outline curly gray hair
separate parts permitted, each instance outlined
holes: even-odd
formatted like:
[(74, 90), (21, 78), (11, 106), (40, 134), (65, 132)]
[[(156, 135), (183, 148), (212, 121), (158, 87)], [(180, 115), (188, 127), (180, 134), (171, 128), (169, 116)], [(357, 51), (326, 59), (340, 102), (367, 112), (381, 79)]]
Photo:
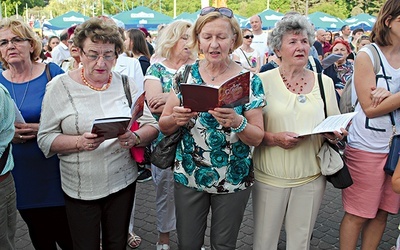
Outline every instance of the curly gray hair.
[(293, 15), (288, 15), (286, 16), (276, 23), (275, 28), (269, 33), (268, 38), (268, 45), (271, 50), (275, 51), (281, 49), (282, 43), (282, 39), (285, 34), (291, 33), (298, 34), (306, 31), (308, 39), (311, 47), (315, 40), (315, 33), (313, 27), (306, 17), (299, 14), (295, 14)]

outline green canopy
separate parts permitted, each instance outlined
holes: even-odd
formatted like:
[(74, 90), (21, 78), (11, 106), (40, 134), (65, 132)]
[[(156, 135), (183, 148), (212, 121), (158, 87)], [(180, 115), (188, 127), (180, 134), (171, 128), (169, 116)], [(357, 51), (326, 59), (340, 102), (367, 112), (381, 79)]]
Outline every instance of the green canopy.
[(126, 29), (143, 27), (149, 30), (155, 30), (159, 24), (167, 24), (173, 21), (172, 18), (159, 12), (153, 10), (149, 8), (143, 6), (139, 6), (129, 11), (125, 11), (113, 16), (113, 18), (119, 20), (124, 23)]
[(336, 30), (340, 30), (343, 25), (345, 25), (345, 22), (338, 18), (322, 12), (316, 12), (309, 15), (308, 16), (309, 21), (313, 24), (316, 29), (322, 29), (336, 31)]
[(74, 25), (83, 23), (85, 21), (89, 19), (89, 17), (85, 16), (78, 12), (72, 11), (70, 11), (62, 15), (49, 20), (43, 23), (43, 27), (45, 27), (51, 30), (61, 30), (66, 29)]
[(361, 28), (365, 30), (372, 30), (372, 28), (376, 21), (376, 17), (373, 16), (368, 14), (362, 13), (350, 18), (349, 18), (345, 20), (345, 23), (349, 25), (352, 30), (356, 29), (357, 28)]

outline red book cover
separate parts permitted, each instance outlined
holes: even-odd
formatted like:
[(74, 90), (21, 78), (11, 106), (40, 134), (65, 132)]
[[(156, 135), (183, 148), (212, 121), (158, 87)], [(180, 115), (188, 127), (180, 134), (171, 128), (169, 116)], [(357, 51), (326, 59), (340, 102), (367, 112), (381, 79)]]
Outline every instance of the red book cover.
[(200, 85), (183, 83), (180, 86), (183, 102), (183, 106), (197, 112), (205, 112), (213, 109), (217, 107), (235, 107), (249, 102), (250, 82), (250, 72), (245, 72), (229, 79), (219, 86), (204, 84)]
[(91, 133), (96, 134), (101, 137), (103, 136), (106, 140), (108, 139), (115, 138), (124, 133), (131, 128), (133, 122), (137, 120), (141, 116), (143, 115), (144, 104), (145, 100), (145, 92), (141, 92), (141, 93), (137, 95), (132, 105), (131, 110), (131, 117), (114, 117), (95, 119), (93, 123)]

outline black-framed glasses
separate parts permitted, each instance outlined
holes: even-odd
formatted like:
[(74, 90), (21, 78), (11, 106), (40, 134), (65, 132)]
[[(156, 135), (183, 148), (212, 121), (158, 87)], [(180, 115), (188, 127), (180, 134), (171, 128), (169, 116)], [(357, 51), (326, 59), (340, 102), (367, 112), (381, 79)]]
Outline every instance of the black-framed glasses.
[(22, 45), (25, 41), (29, 41), (31, 39), (18, 37), (14, 37), (9, 40), (5, 39), (0, 40), (0, 47), (2, 48), (6, 47), (9, 43), (12, 43), (14, 45)]
[(109, 51), (102, 55), (96, 54), (91, 52), (87, 53), (81, 48), (82, 51), (85, 56), (91, 61), (97, 61), (101, 57), (106, 61), (110, 61), (114, 60), (116, 56), (114, 52), (115, 51)]
[(231, 9), (224, 7), (219, 8), (211, 7), (203, 7), (205, 8), (201, 9), (200, 16), (203, 16), (212, 12), (218, 12), (223, 15), (229, 18), (232, 18), (233, 16), (233, 11)]
[(242, 38), (249, 39), (251, 38), (252, 40), (254, 37), (254, 35), (247, 35)]

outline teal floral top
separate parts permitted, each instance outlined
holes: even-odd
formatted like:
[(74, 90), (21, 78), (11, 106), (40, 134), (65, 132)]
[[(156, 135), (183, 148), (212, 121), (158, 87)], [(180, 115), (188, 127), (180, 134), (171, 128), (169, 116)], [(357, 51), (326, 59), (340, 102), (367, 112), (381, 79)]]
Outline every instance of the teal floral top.
[[(236, 133), (233, 133), (230, 128), (223, 128), (212, 115), (206, 112), (200, 112), (198, 116), (194, 118), (184, 127), (182, 140), (178, 146), (174, 168), (174, 175), (175, 181), (182, 184), (187, 187), (193, 188), (202, 191), (219, 194), (236, 192), (245, 189), (253, 184), (254, 180), (252, 157), (252, 148), (240, 141)], [(239, 114), (243, 114), (245, 111), (265, 106), (265, 100), (263, 87), (260, 78), (256, 75), (251, 78), (250, 102), (242, 106), (234, 107), (235, 111)], [(192, 65), (188, 82), (195, 84), (204, 84), (199, 72), (199, 63), (198, 61)], [(175, 84), (174, 89), (179, 99), (181, 95)], [(183, 66), (177, 73), (177, 79), (184, 69)]]
[[(174, 76), (177, 70), (166, 67), (162, 62), (158, 63), (155, 63), (151, 65), (148, 69), (146, 73), (145, 79), (152, 79), (159, 80), (161, 84), (163, 93), (168, 93), (172, 87), (173, 86)], [(163, 138), (163, 134), (160, 132), (158, 137), (157, 139), (153, 141), (152, 145), (154, 146)], [(153, 114), (153, 115), (157, 121), (159, 120), (160, 116), (161, 115), (155, 114)]]

